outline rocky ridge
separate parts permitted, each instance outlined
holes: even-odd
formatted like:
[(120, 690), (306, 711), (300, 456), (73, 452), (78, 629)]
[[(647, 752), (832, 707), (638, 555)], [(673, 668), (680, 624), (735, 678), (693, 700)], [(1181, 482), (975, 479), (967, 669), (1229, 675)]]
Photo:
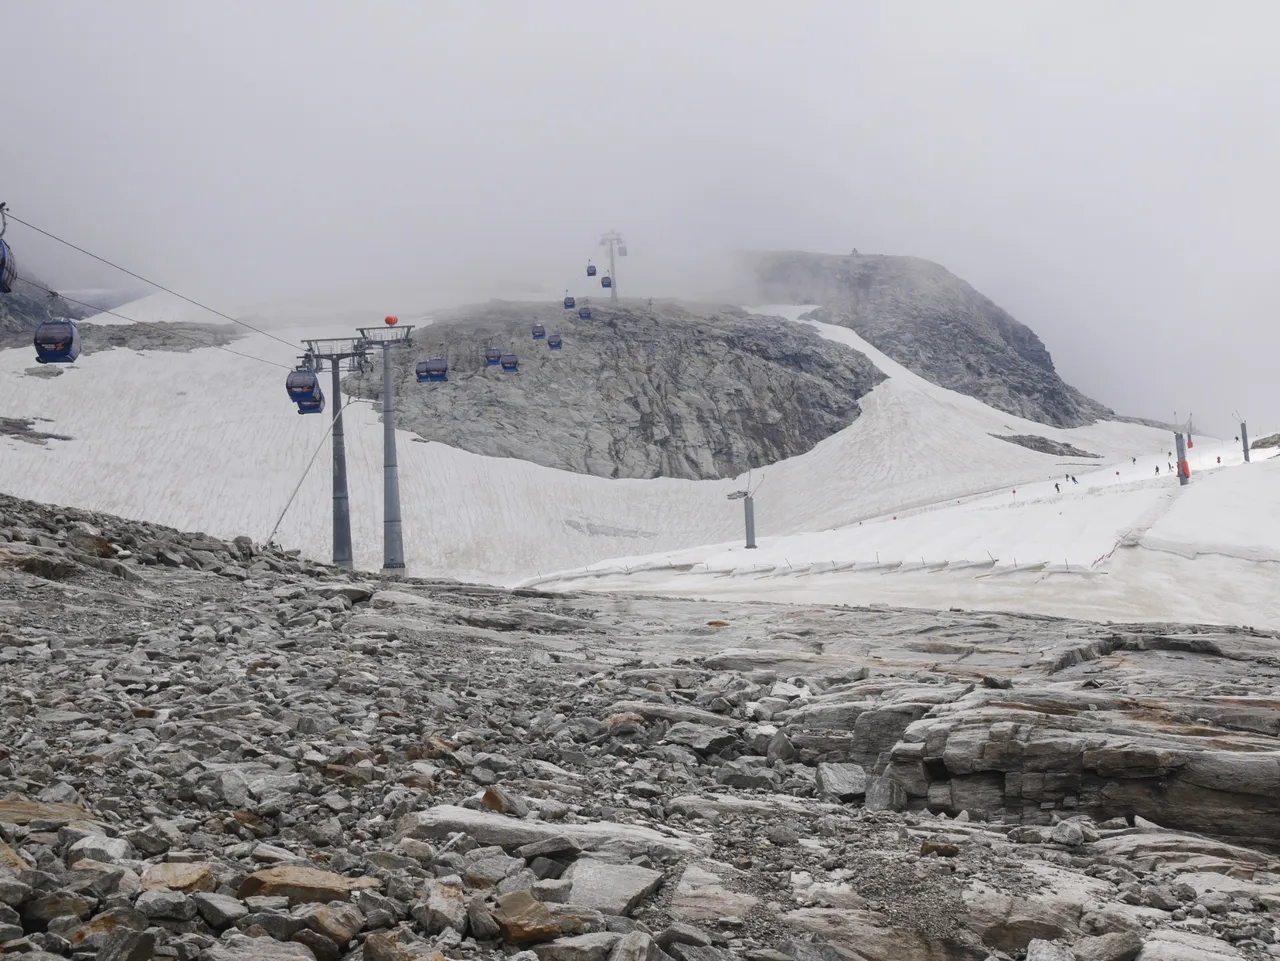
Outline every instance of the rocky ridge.
[[(431, 325), (414, 330), (415, 349), (397, 354), (398, 425), (422, 437), (483, 455), (518, 458), (554, 468), (614, 478), (672, 477), (694, 479), (729, 477), (807, 451), (823, 439), (848, 426), (860, 413), (857, 401), (885, 377), (863, 354), (821, 339), (813, 330), (783, 321), (758, 318), (732, 307), (716, 309), (661, 303), (592, 304), (593, 318), (585, 321), (559, 305), (496, 302), (438, 315)], [(367, 399), (381, 395), (381, 363), (377, 356), (367, 371), (346, 377), (344, 389)], [(412, 372), (416, 361), (435, 355), (448, 356), (449, 382), (418, 385)], [(483, 351), (490, 344), (520, 356), (518, 375), (485, 366)], [(564, 349), (555, 352), (530, 336), (534, 322), (563, 335)]]
[(1063, 382), (1055, 370), (1051, 356), (1035, 333), (971, 286), (936, 263), (914, 257), (863, 255), (854, 252), (847, 256), (791, 252), (774, 252), (745, 255), (743, 259), (754, 278), (747, 293), (758, 302), (824, 305), (810, 319), (848, 327), (896, 361), (935, 384), (974, 397), (995, 408), (1037, 422), (1067, 429), (1114, 417), (1113, 412)]
[(16, 335), (25, 336), (28, 342), (38, 323), (60, 317), (69, 317), (78, 319), (88, 315), (88, 311), (59, 297), (52, 296), (19, 280), (11, 293), (0, 296), (0, 342), (7, 346)]
[(1107, 625), (985, 613), (743, 605), (504, 591), (443, 581), (388, 582), (307, 562), (291, 552), (0, 497), (0, 950), (30, 959), (292, 959), (519, 958), (523, 961), (1009, 961), (1219, 961), (1280, 955), (1280, 871), (1277, 867), (1280, 663), (1273, 634), (1175, 625)]
[[(175, 323), (102, 325), (76, 321), (82, 344), (82, 357), (101, 351), (119, 348), (137, 350), (161, 350), (186, 352), (202, 347), (227, 345), (243, 336), (242, 331), (230, 324), (198, 323)], [(58, 376), (62, 370), (57, 367), (43, 367), (35, 365), (32, 338), (38, 320), (10, 329), (0, 329), (0, 348), (26, 348), (32, 350), (33, 366), (25, 372), (34, 376)]]
[(1061, 457), (1075, 457), (1099, 459), (1101, 455), (1094, 454), (1083, 450), (1068, 443), (1054, 441), (1039, 435), (1010, 435), (990, 434), (994, 437), (1036, 451)]
[[(13, 335), (25, 335), (28, 339), (39, 323), (61, 317), (83, 319), (103, 310), (109, 310), (145, 294), (145, 288), (89, 288), (50, 293), (50, 285), (29, 270), (24, 255), (20, 248), (16, 253), (18, 268), (18, 279), (12, 292), (0, 296), (0, 345), (9, 346)], [(11, 235), (6, 239), (13, 249), (14, 241)]]

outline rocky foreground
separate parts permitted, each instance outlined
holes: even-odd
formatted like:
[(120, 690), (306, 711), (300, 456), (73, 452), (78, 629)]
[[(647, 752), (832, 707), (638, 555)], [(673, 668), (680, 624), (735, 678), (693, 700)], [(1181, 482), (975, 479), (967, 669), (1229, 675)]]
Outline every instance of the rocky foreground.
[(533, 961), (984, 961), (1217, 961), (1280, 955), (1280, 651), (1276, 636), (1215, 628), (1113, 626), (994, 614), (739, 605), (509, 592), (444, 582), (379, 583), (256, 546), (0, 497), (0, 953), (38, 959), (480, 959), (510, 956)]

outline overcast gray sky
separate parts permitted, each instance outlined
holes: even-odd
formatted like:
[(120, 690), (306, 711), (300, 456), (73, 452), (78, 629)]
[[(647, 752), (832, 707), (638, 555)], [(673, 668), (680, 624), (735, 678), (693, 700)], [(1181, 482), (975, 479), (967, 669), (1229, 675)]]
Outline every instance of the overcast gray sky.
[[(1258, 2), (908, 2), (711, 0), (610, 3), (501, 0), (221, 0), (217, 2), (44, 0), (6, 5), (0, 78), (7, 93), (0, 119), (0, 196), (22, 217), (220, 307), (348, 288), (478, 293), (533, 281), (557, 290), (576, 281), (602, 230), (617, 226), (630, 240), (629, 294), (676, 292), (676, 263), (739, 247), (916, 254), (945, 264), (1040, 333), (1067, 380), (1123, 412), (1168, 418), (1194, 409), (1201, 424), (1226, 429), (1237, 406), (1259, 427), (1279, 427), (1280, 287), (1273, 278), (1280, 210), (1280, 59), (1275, 53), (1280, 3)], [(14, 226), (22, 261), (62, 285), (101, 283), (105, 277)]]

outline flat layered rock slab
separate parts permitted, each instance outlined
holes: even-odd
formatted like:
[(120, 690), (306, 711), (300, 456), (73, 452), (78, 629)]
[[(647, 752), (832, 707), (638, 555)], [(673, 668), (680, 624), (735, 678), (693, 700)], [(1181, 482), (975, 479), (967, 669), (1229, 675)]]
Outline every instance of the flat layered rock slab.
[(535, 945), (532, 949), (541, 961), (606, 961), (614, 947), (622, 938), (621, 934), (614, 932), (595, 932), (559, 939), (553, 942)]
[(823, 669), (831, 670), (834, 665), (831, 658), (810, 652), (790, 650), (757, 648), (728, 648), (702, 660), (705, 666), (714, 670), (747, 671), (762, 669), (772, 669), (780, 674), (805, 673)]
[(609, 709), (609, 714), (632, 713), (637, 714), (648, 720), (661, 719), (675, 724), (685, 722), (713, 727), (728, 728), (740, 727), (742, 722), (735, 718), (706, 711), (694, 707), (646, 701), (623, 701), (613, 704)]
[(663, 878), (662, 872), (635, 865), (620, 865), (588, 859), (576, 862), (572, 870), (572, 886), (567, 903), (573, 906), (595, 909), (610, 915), (629, 915), (639, 902), (658, 888)]
[(784, 814), (809, 814), (830, 813), (841, 810), (840, 805), (808, 798), (800, 798), (782, 794), (776, 794), (763, 797), (748, 797), (719, 793), (703, 795), (681, 795), (671, 799), (667, 804), (667, 810), (691, 817), (696, 817), (710, 820), (725, 814), (766, 816)]
[(986, 961), (991, 953), (983, 946), (949, 939), (927, 939), (915, 931), (890, 925), (884, 916), (873, 912), (851, 909), (803, 908), (783, 914), (782, 921), (799, 931), (811, 932), (862, 961)]
[(26, 826), (34, 822), (66, 823), (81, 822), (94, 823), (97, 819), (81, 806), (75, 804), (43, 802), (11, 796), (0, 800), (0, 822)]
[(143, 889), (164, 888), (188, 893), (213, 891), (217, 886), (212, 866), (206, 862), (194, 862), (190, 863), (162, 863), (151, 866), (142, 874), (141, 881)]
[(252, 938), (239, 936), (205, 949), (199, 956), (199, 961), (317, 961), (316, 955), (307, 947), (297, 942), (281, 942), (268, 937)]
[(514, 848), (563, 836), (568, 837), (584, 851), (615, 851), (630, 857), (646, 854), (663, 857), (699, 856), (702, 852), (702, 843), (688, 835), (667, 835), (646, 826), (603, 821), (579, 823), (549, 823), (511, 818), (495, 812), (473, 810), (451, 805), (442, 805), (405, 815), (398, 824), (397, 837), (431, 838), (442, 839), (455, 832), (463, 832), (480, 844)]
[(746, 875), (723, 862), (704, 860), (688, 864), (677, 884), (670, 907), (672, 916), (684, 921), (695, 922), (719, 921), (727, 917), (742, 918), (760, 902), (754, 895), (732, 889), (732, 885), (745, 881)]
[(303, 866), (281, 866), (256, 872), (246, 877), (236, 893), (241, 898), (256, 896), (286, 896), (292, 904), (338, 901), (346, 900), (354, 890), (379, 888), (382, 884), (377, 879), (368, 877), (352, 878), (315, 868)]
[(1135, 961), (1239, 961), (1243, 956), (1235, 947), (1217, 939), (1191, 933), (1165, 930), (1152, 933)]

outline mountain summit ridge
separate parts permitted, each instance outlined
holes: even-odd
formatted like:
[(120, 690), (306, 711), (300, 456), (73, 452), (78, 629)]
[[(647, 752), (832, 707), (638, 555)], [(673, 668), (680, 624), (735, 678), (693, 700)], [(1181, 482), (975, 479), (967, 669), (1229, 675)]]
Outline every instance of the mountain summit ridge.
[(1113, 411), (1065, 383), (1056, 371), (1049, 351), (1035, 332), (961, 278), (935, 262), (911, 256), (761, 251), (738, 254), (753, 279), (747, 285), (756, 302), (823, 305), (810, 318), (849, 328), (900, 364), (939, 386), (974, 397), (999, 410), (1051, 426), (1069, 428), (1116, 418)]

